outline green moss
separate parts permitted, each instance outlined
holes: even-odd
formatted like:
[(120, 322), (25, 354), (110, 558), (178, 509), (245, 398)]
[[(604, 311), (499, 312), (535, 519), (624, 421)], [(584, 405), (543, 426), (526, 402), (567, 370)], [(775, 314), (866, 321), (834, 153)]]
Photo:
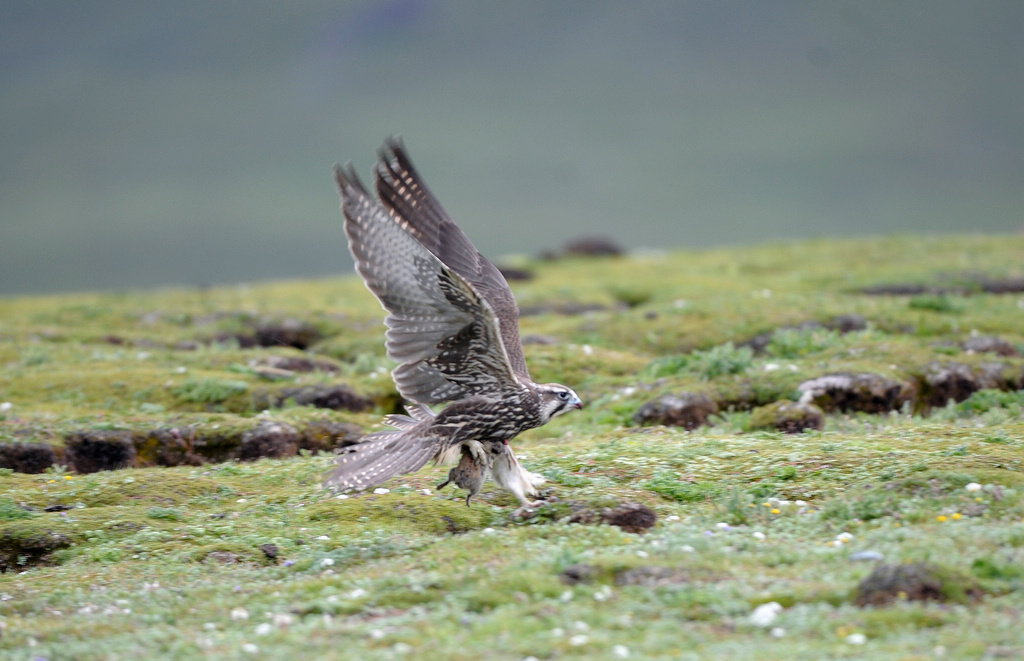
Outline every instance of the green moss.
[[(578, 302), (604, 306), (583, 316), (548, 312), (522, 318), (522, 333), (555, 340), (524, 347), (533, 378), (573, 385), (587, 406), (513, 441), (525, 466), (546, 476), (545, 503), (533, 518), (511, 517), (520, 504), (490, 481), (469, 509), (459, 497), (432, 492), (447, 470), (433, 465), (385, 485), (391, 492), (338, 498), (319, 487), (332, 458), (314, 455), (242, 463), (230, 461), (246, 431), (267, 419), (303, 428), (320, 420), (378, 430), (380, 415), (399, 406), (383, 349), (382, 311), (357, 278), (261, 284), (257, 286), (0, 299), (0, 401), (0, 443), (49, 442), (59, 453), (69, 432), (99, 428), (129, 431), (141, 464), (159, 463), (161, 430), (176, 429), (186, 448), (209, 463), (78, 475), (64, 470), (32, 475), (0, 470), (0, 524), (10, 569), (0, 577), (0, 614), (5, 624), (0, 656), (34, 655), (49, 658), (111, 659), (128, 649), (145, 658), (242, 658), (253, 643), (266, 658), (482, 658), (498, 649), (511, 658), (612, 658), (614, 645), (627, 645), (632, 658), (832, 657), (852, 654), (844, 636), (858, 630), (870, 636), (865, 652), (883, 659), (929, 653), (940, 643), (952, 659), (1024, 647), (1014, 614), (1024, 609), (1018, 566), (1024, 542), (1024, 478), (1019, 393), (987, 390), (951, 407), (877, 415), (830, 413), (823, 431), (800, 435), (750, 431), (755, 407), (798, 398), (801, 381), (837, 371), (870, 372), (919, 387), (929, 364), (953, 360), (977, 370), (999, 361), (1008, 381), (1024, 369), (1024, 358), (965, 353), (959, 347), (973, 329), (1024, 347), (1024, 324), (1015, 295), (946, 296), (951, 306), (911, 306), (907, 296), (867, 296), (861, 288), (892, 283), (949, 284), (949, 272), (1020, 278), (1024, 237), (960, 237), (815, 241), (604, 260), (530, 263), (536, 280), (513, 285), (522, 307)], [(850, 556), (865, 549), (883, 554), (887, 562), (935, 562), (979, 584), (989, 595), (962, 605), (903, 603), (863, 610), (850, 604), (856, 586), (872, 568)], [(341, 372), (295, 373), (297, 384), (345, 383), (377, 402), (378, 410), (362, 414), (288, 406), (257, 414), (252, 393), (284, 386), (262, 381), (252, 366), (273, 357), (331, 357)], [(703, 392), (721, 404), (714, 426), (693, 430), (631, 427), (635, 409), (660, 393)], [(325, 335), (309, 352), (210, 341), (220, 333), (251, 334), (263, 321), (295, 318)], [(579, 507), (600, 508), (629, 500), (655, 508), (660, 523), (642, 536), (607, 526), (563, 523)], [(755, 335), (843, 314), (862, 314), (869, 330), (845, 334), (813, 328), (774, 332), (766, 352), (757, 356), (740, 346)], [(756, 605), (774, 600), (784, 605), (781, 640), (754, 631), (746, 618)], [(559, 574), (572, 563), (596, 567), (591, 581), (568, 585)]]

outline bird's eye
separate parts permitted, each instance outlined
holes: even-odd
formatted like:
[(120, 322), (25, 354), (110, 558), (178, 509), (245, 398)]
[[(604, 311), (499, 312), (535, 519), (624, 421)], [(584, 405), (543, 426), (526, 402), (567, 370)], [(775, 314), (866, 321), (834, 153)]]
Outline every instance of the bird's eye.
[(566, 402), (569, 398), (569, 393), (565, 391), (561, 391), (557, 393), (557, 397), (561, 400)]

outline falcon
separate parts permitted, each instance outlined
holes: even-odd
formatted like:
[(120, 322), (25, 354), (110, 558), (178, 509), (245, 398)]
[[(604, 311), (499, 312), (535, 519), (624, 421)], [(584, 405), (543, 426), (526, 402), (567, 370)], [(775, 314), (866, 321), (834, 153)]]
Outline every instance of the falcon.
[[(537, 384), (529, 376), (519, 335), (517, 305), (505, 278), (491, 262), (483, 257), (422, 181), (399, 138), (390, 138), (384, 143), (374, 170), (376, 197), (367, 190), (350, 163), (334, 169), (349, 246), (359, 274), (386, 311), (386, 354), (398, 364), (391, 374), (410, 415), (389, 415), (384, 421), (396, 429), (371, 434), (338, 455), (324, 486), (340, 490), (365, 490), (400, 475), (416, 471), (432, 460), (436, 463), (457, 463), (439, 489), (451, 482), (468, 491), (466, 502), (478, 493), (487, 475), (527, 506), (544, 478), (523, 468), (507, 442), (522, 432), (545, 424), (555, 417), (583, 406), (574, 390), (559, 384)], [(435, 413), (430, 405), (448, 404)]]

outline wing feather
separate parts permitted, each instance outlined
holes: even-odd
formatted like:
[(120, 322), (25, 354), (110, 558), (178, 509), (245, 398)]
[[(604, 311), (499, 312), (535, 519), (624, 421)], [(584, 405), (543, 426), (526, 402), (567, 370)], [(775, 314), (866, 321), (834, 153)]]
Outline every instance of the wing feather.
[(440, 403), (476, 395), (496, 395), (519, 386), (502, 339), (501, 325), (490, 304), (462, 277), (422, 245), (408, 222), (385, 208), (369, 194), (350, 166), (335, 169), (345, 219), (345, 228), (358, 272), (389, 314), (385, 321), (388, 327), (386, 344), (389, 357), (400, 364), (392, 373), (399, 391), (406, 399), (426, 404)]
[(400, 138), (393, 137), (386, 140), (379, 154), (380, 158), (375, 170), (375, 185), (382, 204), (406, 224), (417, 240), (442, 262), (467, 281), (489, 304), (500, 321), (501, 335), (514, 373), (525, 380), (530, 379), (523, 354), (518, 325), (519, 312), (514, 297), (504, 277), (497, 268), (479, 252), (466, 235), (453, 221), (420, 177), (407, 154)]

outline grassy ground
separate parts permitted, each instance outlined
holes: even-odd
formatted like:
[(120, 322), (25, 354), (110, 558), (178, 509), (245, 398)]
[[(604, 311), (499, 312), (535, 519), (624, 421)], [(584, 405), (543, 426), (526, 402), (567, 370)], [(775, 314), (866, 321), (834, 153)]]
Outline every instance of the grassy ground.
[[(542, 310), (522, 319), (522, 333), (556, 340), (525, 346), (534, 377), (572, 385), (587, 408), (524, 435), (516, 445), (526, 465), (548, 477), (548, 504), (533, 519), (513, 520), (514, 500), (489, 483), (471, 509), (456, 494), (433, 491), (446, 470), (432, 467), (387, 484), (388, 492), (339, 497), (318, 488), (331, 458), (307, 453), (288, 458), (76, 474), (56, 468), (37, 475), (0, 469), (0, 550), (16, 555), (0, 580), (0, 657), (14, 659), (219, 658), (430, 659), (617, 658), (956, 659), (1024, 657), (1024, 451), (1024, 392), (984, 390), (948, 406), (909, 405), (890, 414), (830, 413), (823, 430), (792, 435), (753, 429), (751, 408), (797, 397), (800, 381), (846, 369), (919, 384), (931, 365), (1000, 363), (1019, 372), (1022, 358), (964, 351), (972, 335), (998, 335), (1019, 353), (1024, 349), (1024, 294), (978, 294), (979, 280), (1024, 277), (1024, 238), (1003, 236), (826, 241), (612, 259), (526, 263), (537, 278), (514, 286), (521, 307)], [(383, 354), (379, 307), (355, 278), (200, 290), (83, 294), (0, 300), (0, 440), (6, 443), (48, 442), (59, 451), (72, 431), (184, 426), (194, 429), (247, 428), (268, 419), (298, 426), (312, 420), (356, 423), (369, 430), (397, 403)], [(374, 411), (350, 413), (287, 405), (264, 412), (255, 394), (275, 387), (254, 366), (266, 357), (314, 355), (339, 369), (298, 375), (302, 383), (345, 383), (377, 403)], [(886, 607), (857, 607), (857, 587), (880, 559), (887, 563), (929, 562), (947, 576), (935, 601), (918, 601), (905, 594)], [(698, 430), (633, 426), (633, 412), (657, 394), (707, 392), (722, 404), (722, 412)], [(565, 523), (568, 504), (611, 505), (626, 500), (648, 505), (660, 515), (658, 525), (642, 536), (608, 526)], [(285, 318), (305, 321), (323, 337), (306, 352), (284, 347), (241, 349), (236, 341), (209, 341)], [(844, 334), (822, 327), (778, 332), (758, 355), (738, 346), (759, 333), (847, 314), (862, 315), (868, 328)], [(913, 296), (867, 296), (860, 289), (894, 282), (930, 285), (933, 291)], [(756, 607), (774, 601), (782, 608), (770, 622), (750, 619)], [(600, 308), (577, 316), (555, 311), (580, 302)], [(583, 564), (590, 578), (573, 583), (562, 574)]]

